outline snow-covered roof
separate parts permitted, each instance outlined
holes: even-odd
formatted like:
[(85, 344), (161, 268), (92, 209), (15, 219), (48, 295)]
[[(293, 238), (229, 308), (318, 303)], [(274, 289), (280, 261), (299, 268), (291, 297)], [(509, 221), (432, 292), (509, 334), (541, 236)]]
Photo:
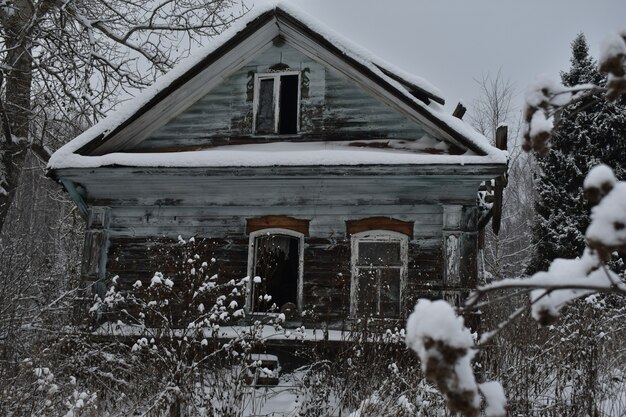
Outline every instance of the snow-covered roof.
[[(421, 78), (411, 75), (378, 58), (363, 48), (344, 38), (287, 2), (279, 2), (256, 8), (204, 47), (178, 65), (133, 99), (125, 103), (116, 111), (55, 152), (50, 159), (48, 169), (56, 169), (74, 167), (93, 167), (107, 165), (146, 166), (187, 166), (191, 161), (198, 166), (209, 166), (216, 163), (219, 158), (234, 157), (234, 160), (218, 163), (235, 166), (239, 164), (252, 165), (258, 160), (261, 166), (269, 164), (266, 158), (250, 156), (242, 159), (242, 155), (253, 152), (253, 148), (221, 149), (166, 154), (160, 153), (147, 154), (125, 153), (123, 147), (99, 154), (93, 150), (111, 140), (124, 129), (162, 101), (171, 93), (185, 84), (189, 79), (210, 66), (213, 61), (224, 54), (224, 48), (232, 48), (244, 36), (250, 36), (265, 22), (275, 18), (287, 19), (328, 48), (340, 53), (351, 65), (356, 66), (383, 87), (411, 107), (423, 121), (441, 131), (442, 139), (461, 144), (468, 149), (467, 156), (474, 156), (472, 163), (506, 163), (506, 153), (490, 145), (486, 138), (461, 120), (444, 111), (440, 91)], [(464, 158), (423, 153), (407, 156), (420, 163), (465, 163)], [(343, 161), (348, 164), (371, 163), (373, 162), (353, 162), (346, 153), (360, 161), (372, 160), (375, 151), (357, 152), (353, 149), (345, 150), (342, 157), (330, 157), (325, 161)], [(272, 165), (297, 165), (285, 158), (298, 156), (288, 148)], [(389, 155), (401, 152), (378, 152), (377, 159), (391, 161)], [(309, 164), (324, 162), (320, 159), (310, 157)], [(427, 162), (426, 158), (434, 158)]]
[(231, 167), (296, 166), (345, 166), (368, 165), (413, 165), (436, 164), (457, 164), (464, 165), (485, 163), (485, 157), (469, 153), (459, 155), (414, 151), (409, 151), (400, 147), (394, 148), (393, 144), (385, 149), (365, 147), (356, 147), (344, 142), (274, 142), (270, 143), (222, 146), (209, 149), (185, 152), (141, 153), (113, 153), (100, 156), (87, 157), (76, 154), (64, 156), (63, 167), (84, 168), (92, 168), (111, 165), (141, 167)]

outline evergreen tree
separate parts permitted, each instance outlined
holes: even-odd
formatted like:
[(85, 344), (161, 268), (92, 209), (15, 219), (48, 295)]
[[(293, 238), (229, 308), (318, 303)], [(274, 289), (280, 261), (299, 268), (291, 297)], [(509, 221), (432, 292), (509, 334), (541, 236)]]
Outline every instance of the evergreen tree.
[[(626, 172), (626, 101), (608, 102), (601, 93), (569, 106), (563, 112), (551, 139), (552, 149), (545, 157), (538, 158), (537, 164), (539, 169), (535, 176), (536, 199), (533, 232), (534, 253), (527, 272), (531, 273), (547, 269), (551, 261), (556, 257), (574, 258), (580, 255), (584, 248), (584, 234), (589, 222), (589, 207), (583, 196), (583, 183), (586, 173), (597, 164), (604, 163), (613, 168), (618, 179), (624, 180)], [(588, 46), (584, 34), (579, 34), (572, 43), (571, 69), (560, 74), (564, 85), (591, 84), (602, 85), (605, 81), (603, 75), (599, 73), (595, 60), (589, 56)]]

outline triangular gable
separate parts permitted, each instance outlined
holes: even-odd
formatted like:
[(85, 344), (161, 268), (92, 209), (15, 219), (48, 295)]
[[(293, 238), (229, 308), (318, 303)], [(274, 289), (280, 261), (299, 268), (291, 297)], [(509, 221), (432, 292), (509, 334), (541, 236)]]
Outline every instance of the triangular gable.
[[(504, 160), (500, 152), (488, 144), (485, 138), (470, 128), (463, 122), (445, 113), (437, 103), (444, 103), (439, 95), (418, 79), (412, 79), (371, 57), (355, 46), (348, 48), (345, 41), (296, 11), (281, 6), (259, 11), (223, 35), (210, 51), (176, 68), (122, 109), (87, 131), (64, 147), (60, 153), (74, 153), (89, 156), (96, 156), (131, 149), (155, 131), (209, 92), (226, 77), (232, 74), (265, 48), (270, 46), (277, 37), (323, 64), (337, 70), (392, 108), (416, 123), (424, 126), (432, 132), (434, 136), (479, 155), (495, 156), (498, 163)], [(50, 166), (56, 166), (53, 159)]]
[[(369, 94), (354, 82), (337, 71), (320, 63), (316, 59), (283, 42), (262, 50), (241, 68), (180, 114), (169, 121), (127, 152), (179, 152), (213, 148), (217, 146), (249, 144), (282, 141), (354, 141), (362, 144), (366, 141), (379, 140), (402, 140), (415, 141), (429, 134), (423, 127)], [(266, 136), (255, 132), (254, 123), (254, 98), (256, 74), (271, 74), (276, 67), (299, 78), (297, 134), (270, 134)], [(439, 141), (441, 146), (448, 145), (446, 141)], [(382, 146), (378, 143), (371, 146)]]

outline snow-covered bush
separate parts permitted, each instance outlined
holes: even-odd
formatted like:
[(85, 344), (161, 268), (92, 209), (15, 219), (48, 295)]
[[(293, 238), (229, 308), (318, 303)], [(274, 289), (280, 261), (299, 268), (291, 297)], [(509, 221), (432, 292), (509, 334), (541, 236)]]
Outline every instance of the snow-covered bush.
[[(203, 253), (202, 243), (191, 238), (187, 241), (179, 237), (177, 246), (181, 255), (178, 271), (171, 274), (156, 273), (147, 281), (136, 281), (129, 288), (122, 285), (120, 278), (114, 276), (104, 299), (97, 299), (90, 312), (108, 319), (97, 331), (107, 338), (125, 338), (130, 346), (130, 356), (140, 361), (145, 368), (141, 371), (150, 374), (150, 402), (138, 406), (139, 410), (157, 415), (165, 412), (175, 415), (239, 415), (243, 409), (245, 378), (251, 365), (248, 360), (249, 354), (264, 341), (258, 337), (262, 322), (251, 322), (246, 330), (233, 337), (221, 338), (220, 327), (245, 318), (243, 307), (249, 278), (230, 279), (218, 276), (214, 258), (204, 259), (197, 253)], [(272, 323), (279, 329), (278, 318), (271, 318)]]
[(430, 416), (446, 416), (445, 404), (435, 387), (425, 380), (419, 365), (415, 363), (411, 353), (406, 347), (405, 340), (406, 334), (403, 328), (389, 327), (390, 323), (362, 318), (347, 336), (336, 355), (332, 355), (326, 384), (331, 388), (328, 397), (336, 403), (336, 408), (342, 411), (342, 415), (350, 414), (355, 417)]

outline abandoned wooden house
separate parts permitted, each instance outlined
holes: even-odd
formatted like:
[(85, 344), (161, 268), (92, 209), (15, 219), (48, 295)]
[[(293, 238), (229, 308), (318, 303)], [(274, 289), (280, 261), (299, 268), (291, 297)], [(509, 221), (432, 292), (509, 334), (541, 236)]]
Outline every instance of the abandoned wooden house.
[(87, 220), (83, 278), (96, 286), (117, 274), (123, 282), (149, 281), (155, 271), (173, 272), (158, 247), (175, 244), (179, 236), (201, 238), (223, 279), (261, 276), (263, 280), (250, 280), (244, 307), (248, 314), (267, 314), (268, 307), (258, 295), (270, 294), (276, 307), (315, 312), (315, 317), (332, 325), (355, 317), (404, 318), (418, 297), (456, 297), (476, 285), (480, 213), (477, 196), (480, 184), (505, 174), (508, 157), (460, 119), (445, 111), (440, 93), (423, 80), (397, 70), (289, 6), (273, 6), (253, 12), (114, 113), (57, 151), (49, 162), (49, 175), (62, 184)]

